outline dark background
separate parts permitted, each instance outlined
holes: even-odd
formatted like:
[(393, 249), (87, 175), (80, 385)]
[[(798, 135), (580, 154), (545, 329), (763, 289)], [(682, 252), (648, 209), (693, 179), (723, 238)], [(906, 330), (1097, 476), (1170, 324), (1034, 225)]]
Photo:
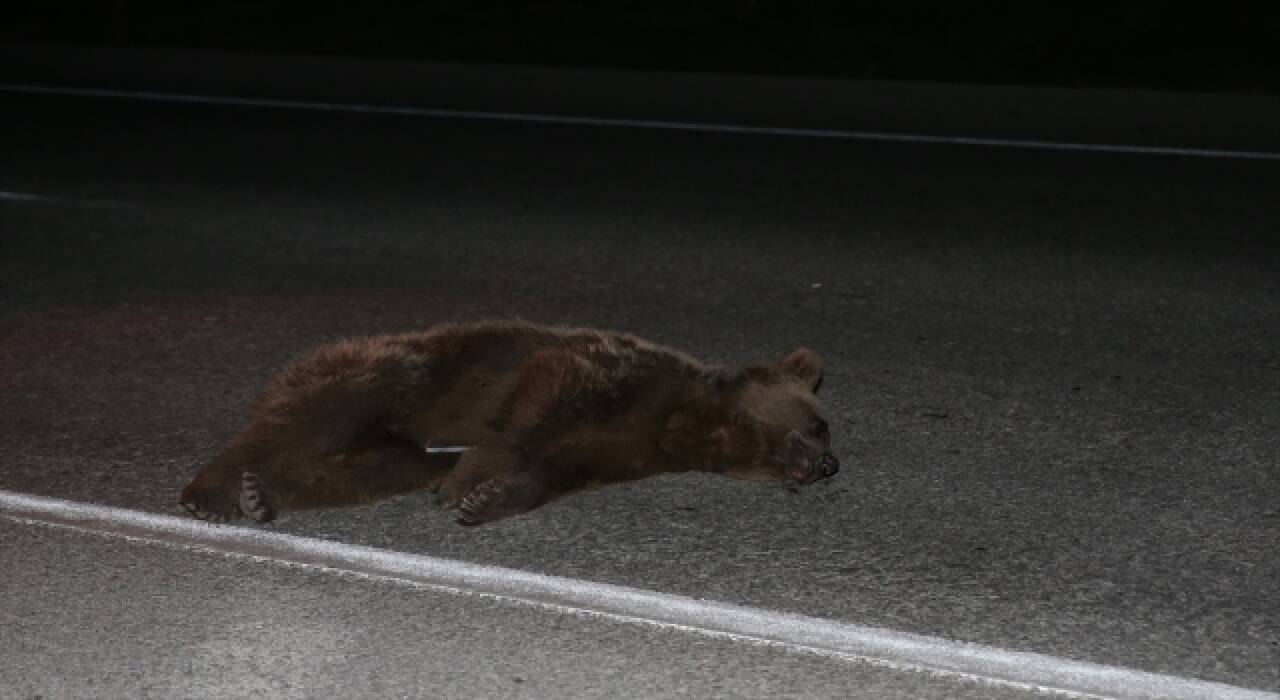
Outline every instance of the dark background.
[(308, 2), (242, 1), (203, 4), (81, 1), (27, 2), (9, 9), (0, 40), (51, 41), (141, 47), (243, 50), (357, 57), (492, 62), (541, 65), (981, 83), (1133, 88), (1250, 93), (1280, 93), (1280, 3), (1249, 11), (1229, 5), (1139, 1), (1098, 9), (1013, 2), (950, 4), (905, 0), (816, 1), (795, 4), (776, 0), (596, 3), (583, 0), (352, 3), (322, 0)]

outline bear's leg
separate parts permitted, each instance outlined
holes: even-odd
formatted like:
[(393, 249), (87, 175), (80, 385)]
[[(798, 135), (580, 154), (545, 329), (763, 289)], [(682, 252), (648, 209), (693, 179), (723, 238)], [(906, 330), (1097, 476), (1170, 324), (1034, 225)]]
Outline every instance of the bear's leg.
[[(255, 484), (246, 483), (241, 493), (241, 510), (260, 522), (270, 520), (278, 511), (365, 504), (417, 490), (436, 490), (458, 461), (458, 456), (450, 454), (427, 454), (417, 444), (394, 438), (381, 443), (321, 457), (309, 462), (274, 470), (272, 474), (262, 475), (246, 472), (246, 477), (253, 476)], [(260, 511), (257, 517), (250, 510)]]
[[(370, 495), (392, 489), (387, 482), (402, 483), (396, 468), (410, 473), (414, 464), (430, 470), (436, 464), (413, 452), (412, 443), (401, 444), (391, 431), (399, 399), (409, 391), (425, 391), (425, 387), (413, 385), (415, 375), (397, 355), (355, 343), (321, 350), (280, 373), (254, 404), (250, 424), (236, 436), (198, 473), (183, 492), (179, 502), (196, 517), (216, 522), (234, 519), (250, 507), (262, 517), (274, 509), (340, 502), (365, 502)], [(363, 464), (376, 474), (368, 482), (334, 475), (360, 472)], [(255, 490), (261, 500), (269, 490), (273, 509), (251, 504)], [(343, 498), (338, 493), (343, 487), (357, 489)], [(252, 474), (246, 490), (245, 472)]]
[[(254, 461), (249, 451), (227, 451), (228, 460), (211, 462), (183, 492), (182, 503), (194, 516), (213, 522), (224, 522), (243, 514), (259, 522), (269, 522), (281, 511), (363, 504), (417, 490), (435, 490), (456, 463), (457, 455), (427, 453), (413, 443), (389, 437), (385, 442), (322, 456), (318, 455), (292, 462), (267, 459)], [(245, 464), (245, 468), (228, 467), (234, 463)], [(248, 459), (239, 463), (235, 457)]]
[(448, 509), (458, 507), (464, 497), (473, 491), (477, 486), (495, 476), (517, 474), (525, 470), (527, 460), (523, 453), (508, 446), (497, 444), (482, 444), (474, 447), (462, 455), (456, 466), (443, 481), (439, 490), (439, 500), (441, 507)]
[(464, 525), (478, 525), (525, 512), (543, 504), (555, 495), (538, 463), (530, 464), (527, 456), (521, 451), (505, 445), (477, 445), (463, 456), (442, 483), (439, 491), (441, 507), (458, 510), (457, 523)]
[[(394, 437), (386, 426), (387, 408), (377, 395), (346, 382), (336, 381), (317, 391), (298, 392), (278, 402), (275, 412), (257, 415), (247, 428), (233, 438), (193, 479), (180, 496), (180, 503), (196, 517), (214, 522), (225, 522), (246, 513), (244, 509), (245, 473), (253, 474), (248, 492), (268, 486), (276, 509), (306, 507), (308, 503), (325, 504), (341, 501), (337, 490), (346, 487), (357, 489), (344, 502), (367, 502), (367, 494), (387, 491), (389, 483), (407, 483), (403, 474), (424, 470), (432, 475), (422, 479), (441, 478), (440, 460), (431, 460), (413, 443)], [(369, 476), (352, 478), (346, 475), (361, 472), (362, 465), (370, 471)], [(304, 505), (286, 506), (294, 502)]]

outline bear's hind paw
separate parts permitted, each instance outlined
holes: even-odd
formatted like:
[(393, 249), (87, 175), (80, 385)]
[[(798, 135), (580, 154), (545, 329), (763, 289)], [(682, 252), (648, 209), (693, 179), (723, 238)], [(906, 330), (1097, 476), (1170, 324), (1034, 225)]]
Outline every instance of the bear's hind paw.
[(276, 514), (266, 489), (260, 477), (255, 472), (247, 471), (242, 474), (239, 498), (239, 510), (258, 523), (266, 523), (271, 521), (275, 518)]
[(235, 519), (241, 514), (236, 504), (224, 495), (214, 490), (202, 489), (195, 489), (189, 486), (183, 493), (179, 503), (195, 518), (212, 523), (226, 523)]

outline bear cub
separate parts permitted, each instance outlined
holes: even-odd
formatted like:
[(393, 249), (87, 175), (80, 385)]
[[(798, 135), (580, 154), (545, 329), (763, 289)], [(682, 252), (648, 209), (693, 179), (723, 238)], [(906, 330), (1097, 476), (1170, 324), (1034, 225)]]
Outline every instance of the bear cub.
[(823, 407), (815, 395), (822, 380), (822, 362), (813, 351), (801, 347), (777, 362), (726, 372), (679, 352), (624, 333), (510, 322), (441, 325), (423, 332), (353, 340), (320, 348), (278, 374), (253, 404), (247, 426), (229, 441), (183, 490), (179, 502), (197, 518), (220, 523), (242, 516), (266, 523), (283, 511), (366, 503), (419, 489), (436, 491), (442, 506), (455, 510), (459, 524), (476, 525), (523, 513), (573, 491), (670, 472), (707, 471), (741, 479), (809, 484), (838, 471)]

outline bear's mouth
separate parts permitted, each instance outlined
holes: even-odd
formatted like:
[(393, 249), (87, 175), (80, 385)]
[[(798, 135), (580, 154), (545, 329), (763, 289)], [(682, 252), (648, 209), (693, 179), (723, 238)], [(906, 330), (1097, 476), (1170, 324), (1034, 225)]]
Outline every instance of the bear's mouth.
[(787, 478), (792, 481), (802, 484), (809, 484), (821, 478), (821, 474), (812, 468), (810, 465), (790, 467), (786, 472)]
[(828, 454), (821, 457), (817, 460), (800, 465), (795, 465), (787, 469), (786, 474), (788, 479), (803, 485), (810, 484), (823, 479), (832, 477), (838, 472), (839, 466), (838, 461), (832, 456)]

